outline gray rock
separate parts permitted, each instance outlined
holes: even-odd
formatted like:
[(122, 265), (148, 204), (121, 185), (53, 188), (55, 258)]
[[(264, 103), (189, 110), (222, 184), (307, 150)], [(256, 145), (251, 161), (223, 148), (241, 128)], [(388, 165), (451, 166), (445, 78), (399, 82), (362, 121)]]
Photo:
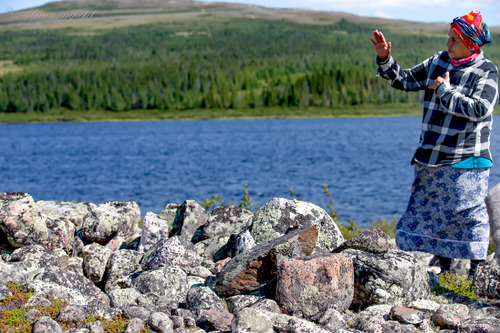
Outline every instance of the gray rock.
[(339, 252), (345, 249), (353, 249), (371, 253), (384, 253), (395, 247), (389, 236), (383, 230), (376, 228), (364, 231), (350, 239), (345, 241), (339, 248), (334, 251)]
[(171, 230), (172, 225), (158, 215), (151, 212), (148, 212), (143, 220), (140, 241), (138, 249), (139, 252), (146, 252), (157, 243), (163, 239), (168, 238)]
[(319, 234), (318, 246), (328, 251), (332, 251), (341, 245), (345, 241), (336, 224), (326, 211), (319, 207), (311, 203), (295, 200), (289, 200), (282, 198), (274, 198), (256, 212), (252, 219), (249, 228), (250, 233), (257, 244), (265, 243), (279, 237), (292, 230), (300, 228), (307, 228), (313, 225), (317, 226)]
[(172, 228), (171, 235), (180, 235), (194, 243), (201, 240), (202, 230), (201, 228), (206, 224), (209, 218), (209, 215), (203, 207), (194, 200), (187, 200), (180, 205), (176, 213), (176, 216)]
[(91, 322), (87, 323), (84, 327), (89, 330), (89, 333), (103, 333), (105, 332), (105, 328), (101, 321), (94, 321), (96, 322)]
[(156, 270), (144, 272), (137, 277), (133, 282), (133, 287), (143, 294), (154, 294), (161, 298), (168, 301), (185, 302), (188, 290), (187, 279), (186, 273), (180, 268), (176, 266), (170, 266), (168, 267), (164, 267)]
[(78, 325), (84, 322), (86, 319), (87, 314), (85, 310), (82, 306), (70, 304), (62, 308), (55, 321), (71, 325)]
[(93, 208), (84, 218), (82, 228), (82, 237), (92, 242), (107, 243), (116, 236), (121, 236), (127, 238), (135, 234), (138, 230), (138, 224), (141, 219), (140, 207), (134, 202), (123, 202), (111, 201), (99, 205)]
[(112, 251), (110, 248), (100, 245), (97, 243), (92, 243), (85, 246), (82, 252), (83, 264), (85, 276), (93, 282), (97, 284), (101, 283), (103, 279), (109, 259), (112, 255)]
[(250, 211), (238, 206), (222, 206), (214, 208), (202, 232), (202, 238), (208, 239), (220, 236), (224, 236), (228, 237), (234, 234), (239, 234), (245, 230), (254, 214)]
[(125, 328), (124, 333), (140, 333), (144, 326), (144, 322), (142, 319), (138, 318), (132, 318), (127, 324)]
[(155, 245), (145, 254), (141, 263), (143, 270), (154, 270), (166, 266), (175, 265), (183, 269), (187, 272), (200, 265), (200, 258), (193, 244), (184, 237), (182, 236), (175, 236), (162, 240)]
[(398, 250), (391, 250), (386, 253), (378, 254), (374, 254), (351, 249), (347, 249), (342, 252), (351, 255), (353, 260), (355, 279), (355, 285), (353, 307), (361, 308), (375, 304), (388, 304), (398, 306), (405, 306), (410, 302), (419, 299), (427, 298), (430, 294), (429, 281), (429, 277), (425, 268), (410, 254), (406, 252)]
[(41, 245), (29, 245), (16, 249), (11, 255), (9, 264), (16, 267), (19, 272), (26, 275), (30, 281), (34, 276), (47, 270), (58, 270), (61, 264), (59, 257), (54, 255), (52, 251), (49, 250)]
[(142, 270), (140, 263), (143, 257), (143, 253), (132, 250), (125, 249), (121, 249), (112, 253), (109, 262), (104, 290), (107, 291), (120, 288), (128, 288), (131, 286), (134, 275)]
[(45, 316), (37, 319), (34, 323), (32, 329), (31, 333), (62, 333), (63, 331), (61, 327), (58, 323), (51, 318), (47, 316)]
[(274, 322), (274, 318), (273, 314), (269, 314), (264, 311), (253, 309), (248, 308), (244, 308), (235, 315), (231, 325), (231, 332), (236, 333), (244, 333), (248, 332), (257, 333), (273, 333)]
[(6, 236), (10, 244), (14, 247), (18, 248), (27, 245), (41, 244), (46, 245), (49, 238), (49, 233), (46, 224), (39, 213), (38, 208), (32, 197), (28, 193), (13, 192), (7, 193), (0, 193), (0, 229)]
[(169, 229), (171, 230), (175, 220), (177, 211), (180, 206), (179, 204), (175, 203), (168, 203), (164, 208), (158, 215), (159, 219), (160, 218), (167, 222), (166, 223)]
[(469, 318), (469, 310), (467, 306), (463, 304), (443, 304), (434, 314), (432, 317), (433, 322), (438, 326), (445, 328), (457, 330), (461, 323)]
[(110, 299), (110, 305), (115, 308), (121, 308), (132, 305), (137, 305), (138, 300), (141, 295), (136, 289), (132, 288), (126, 288), (122, 289), (114, 289), (107, 292), (108, 296)]
[(500, 266), (500, 248), (500, 182), (490, 189), (487, 196), (485, 200), (488, 213), (490, 226), (491, 230), (491, 234), (495, 247), (497, 250), (495, 255), (496, 263)]
[(479, 296), (484, 297), (488, 297), (494, 299), (500, 299), (500, 270), (493, 265), (487, 262), (484, 262), (478, 266), (476, 273), (476, 278), (474, 282), (474, 292)]
[(50, 296), (67, 301), (71, 304), (86, 306), (93, 298), (108, 299), (106, 295), (101, 291), (89, 280), (85, 277), (69, 271), (58, 271), (56, 272), (46, 272), (37, 276), (35, 280), (25, 284), (26, 287), (34, 290), (34, 296), (45, 297)]
[(123, 313), (128, 319), (138, 318), (145, 322), (147, 322), (149, 318), (150, 314), (150, 311), (146, 308), (142, 306), (134, 305), (130, 305), (132, 306), (127, 306), (123, 308)]
[(187, 298), (187, 304), (190, 311), (194, 314), (196, 318), (200, 317), (205, 310), (213, 309), (215, 308), (220, 309), (224, 309), (224, 304), (223, 306), (222, 301), (213, 290), (207, 287), (199, 287), (197, 288), (193, 288), (188, 291)]
[(247, 307), (253, 304), (262, 299), (265, 299), (261, 296), (251, 295), (237, 295), (226, 298), (226, 302), (228, 307), (228, 310), (232, 313), (236, 313), (242, 309)]
[(172, 333), (173, 331), (173, 323), (167, 315), (163, 313), (159, 312), (153, 312), (149, 317), (147, 322), (155, 332), (164, 333)]
[(463, 321), (458, 329), (458, 333), (500, 333), (500, 319), (494, 318), (480, 318), (478, 319), (470, 319)]
[(96, 205), (88, 203), (84, 203), (57, 201), (40, 201), (36, 202), (40, 215), (45, 222), (49, 232), (49, 237), (47, 245), (50, 249), (59, 248), (64, 248), (68, 250), (72, 250), (72, 243), (74, 238), (75, 232), (81, 228), (85, 215)]
[(225, 250), (227, 244), (231, 236), (219, 235), (208, 239), (203, 240), (195, 244), (196, 250), (202, 260), (201, 264), (206, 267), (210, 268), (213, 267), (215, 260), (221, 257), (227, 257), (227, 255), (222, 254)]
[(22, 272), (20, 272), (16, 264), (12, 264), (6, 263), (0, 260), (0, 283), (1, 285), (5, 285), (10, 281), (15, 283), (16, 284), (21, 284), (25, 283), (28, 279), (28, 275)]

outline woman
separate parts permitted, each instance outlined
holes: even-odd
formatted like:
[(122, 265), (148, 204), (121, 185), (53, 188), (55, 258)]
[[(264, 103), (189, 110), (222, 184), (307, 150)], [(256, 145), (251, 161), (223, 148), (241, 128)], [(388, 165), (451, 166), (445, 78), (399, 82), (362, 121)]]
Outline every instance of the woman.
[(448, 33), (447, 51), (441, 51), (411, 69), (402, 70), (391, 55), (391, 43), (386, 41), (384, 35), (376, 29), (371, 39), (377, 54), (378, 74), (389, 81), (392, 87), (407, 91), (425, 90), (421, 135), (419, 144), (412, 161), (415, 166), (415, 175), (408, 207), (396, 226), (396, 243), (403, 250), (428, 252), (436, 255), (443, 271), (449, 271), (452, 258), (472, 259), (468, 279), (473, 279), (477, 265), (486, 258), (489, 239), (488, 217), (484, 200), (488, 190), (489, 171), (492, 164), (492, 158), (489, 150), (492, 113), (498, 102), (498, 72), (496, 66), (484, 56), (480, 47), (491, 42), (488, 28), (477, 10), (454, 19)]

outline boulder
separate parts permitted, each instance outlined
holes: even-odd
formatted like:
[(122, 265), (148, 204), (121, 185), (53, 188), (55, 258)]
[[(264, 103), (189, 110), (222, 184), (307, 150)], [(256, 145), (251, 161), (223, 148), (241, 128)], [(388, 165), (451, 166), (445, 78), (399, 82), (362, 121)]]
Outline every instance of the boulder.
[(28, 193), (13, 192), (5, 193), (0, 193), (0, 229), (5, 235), (12, 246), (18, 248), (27, 245), (47, 245), (49, 238), (49, 232), (46, 224), (40, 214), (37, 206), (32, 197)]
[(318, 238), (318, 231), (315, 225), (305, 229), (298, 229), (278, 238), (259, 245), (249, 250), (238, 255), (230, 260), (215, 277), (212, 283), (214, 290), (220, 295), (229, 296), (248, 293), (255, 291), (266, 286), (276, 279), (278, 260), (283, 257), (296, 258), (300, 258), (312, 254)]
[(394, 244), (386, 233), (379, 228), (375, 228), (364, 231), (350, 239), (345, 241), (339, 248), (335, 249), (335, 252), (340, 252), (345, 249), (352, 249), (359, 250), (364, 252), (373, 253), (385, 253), (394, 248)]
[(107, 247), (101, 245), (97, 243), (92, 243), (85, 246), (82, 252), (84, 271), (86, 277), (96, 284), (98, 284), (102, 282), (109, 259), (111, 257), (112, 253), (111, 249)]
[(169, 267), (164, 267), (154, 270), (144, 272), (136, 277), (131, 285), (141, 293), (147, 295), (156, 296), (166, 301), (173, 301), (178, 303), (185, 302), (188, 290), (187, 275), (180, 267), (174, 266), (167, 266)]
[(172, 225), (170, 224), (159, 216), (151, 212), (148, 212), (143, 220), (140, 241), (138, 249), (139, 252), (147, 252), (150, 248), (163, 239), (168, 238)]
[(138, 230), (138, 224), (142, 218), (138, 204), (134, 202), (122, 202), (112, 201), (95, 206), (84, 218), (82, 228), (82, 237), (90, 242), (107, 243), (116, 236), (121, 236), (126, 239), (135, 234)]
[(276, 298), (277, 302), (284, 313), (305, 318), (312, 321), (317, 321), (330, 309), (335, 309), (341, 312), (349, 308), (353, 299), (354, 289), (354, 275), (352, 259), (348, 254), (322, 254), (303, 259), (285, 258), (280, 262), (278, 272)]
[(209, 239), (218, 236), (224, 236), (228, 237), (234, 234), (238, 234), (245, 230), (254, 214), (250, 211), (238, 206), (234, 206), (222, 206), (214, 208), (206, 224), (203, 229), (202, 236), (203, 239)]
[(141, 265), (144, 270), (152, 270), (171, 265), (175, 265), (189, 272), (192, 269), (200, 265), (200, 257), (194, 245), (187, 239), (183, 236), (173, 236), (169, 238), (161, 240), (146, 253), (144, 255)]
[(295, 200), (289, 200), (282, 198), (274, 198), (268, 202), (256, 212), (250, 223), (249, 230), (251, 235), (257, 244), (264, 243), (279, 237), (291, 230), (302, 228), (307, 228), (313, 225), (317, 226), (319, 234), (318, 244), (319, 248), (327, 251), (331, 251), (340, 246), (345, 241), (336, 224), (326, 211), (319, 207), (311, 203)]
[(352, 249), (347, 249), (342, 252), (351, 256), (353, 260), (355, 280), (354, 298), (352, 305), (356, 308), (363, 308), (369, 305), (378, 304), (387, 304), (400, 306), (404, 306), (408, 303), (415, 300), (428, 297), (430, 293), (429, 278), (427, 271), (411, 254), (400, 250), (391, 250), (385, 253), (375, 254)]
[(171, 235), (179, 235), (184, 237), (194, 243), (201, 240), (202, 230), (201, 228), (206, 224), (209, 218), (209, 215), (203, 207), (194, 200), (187, 200), (182, 203), (177, 210), (175, 219), (172, 228)]
[(9, 265), (15, 267), (19, 273), (25, 274), (30, 281), (37, 274), (50, 270), (58, 270), (61, 264), (60, 257), (56, 256), (52, 251), (41, 245), (29, 245), (15, 250), (10, 257)]
[(500, 203), (500, 182), (490, 189), (485, 199), (485, 201), (489, 218), (489, 222), (491, 230), (491, 236), (492, 236), (496, 251), (495, 258), (497, 265), (500, 266)]
[(132, 281), (135, 273), (137, 274), (143, 270), (140, 263), (143, 257), (143, 253), (132, 250), (125, 249), (121, 249), (114, 252), (113, 253), (110, 258), (106, 277), (104, 290), (107, 292), (114, 289), (123, 288), (128, 288), (132, 285)]
[(483, 297), (488, 297), (494, 299), (500, 299), (500, 269), (493, 265), (487, 262), (485, 262), (478, 265), (474, 282), (474, 291), (478, 296)]

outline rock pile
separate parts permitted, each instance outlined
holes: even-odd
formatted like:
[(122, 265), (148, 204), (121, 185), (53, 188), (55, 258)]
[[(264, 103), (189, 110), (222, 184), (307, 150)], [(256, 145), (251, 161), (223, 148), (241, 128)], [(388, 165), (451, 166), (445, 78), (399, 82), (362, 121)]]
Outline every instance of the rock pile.
[[(3, 248), (0, 264), (0, 300), (11, 295), (6, 285), (10, 280), (34, 292), (28, 304), (46, 302), (49, 295), (68, 302), (56, 319), (29, 314), (33, 332), (63, 332), (60, 322), (73, 322), (77, 327), (69, 332), (105, 332), (101, 322), (83, 323), (88, 314), (107, 319), (120, 314), (130, 319), (125, 332), (139, 332), (144, 326), (155, 332), (434, 332), (500, 332), (500, 304), (490, 300), (473, 300), (452, 294), (437, 296), (430, 291), (437, 278), (413, 254), (395, 249), (391, 238), (379, 229), (368, 230), (346, 242), (333, 220), (322, 208), (306, 202), (275, 198), (255, 213), (236, 206), (217, 207), (210, 213), (194, 201), (188, 200), (181, 204), (169, 204), (158, 214), (147, 212), (139, 229), (141, 211), (135, 202), (109, 202), (98, 205), (90, 203), (35, 201), (27, 193), (0, 193), (0, 225)], [(499, 271), (490, 263), (480, 267), (479, 292), (486, 291), (488, 297), (500, 298)]]

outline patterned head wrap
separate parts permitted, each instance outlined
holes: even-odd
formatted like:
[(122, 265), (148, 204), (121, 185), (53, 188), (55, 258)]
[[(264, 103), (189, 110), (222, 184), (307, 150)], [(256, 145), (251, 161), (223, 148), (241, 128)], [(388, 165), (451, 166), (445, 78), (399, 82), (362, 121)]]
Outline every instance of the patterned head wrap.
[(475, 10), (461, 17), (455, 18), (451, 24), (451, 26), (470, 50), (475, 52), (479, 50), (479, 48), (485, 44), (490, 43), (491, 41), (489, 29), (484, 21), (483, 21), (481, 13), (479, 11)]

